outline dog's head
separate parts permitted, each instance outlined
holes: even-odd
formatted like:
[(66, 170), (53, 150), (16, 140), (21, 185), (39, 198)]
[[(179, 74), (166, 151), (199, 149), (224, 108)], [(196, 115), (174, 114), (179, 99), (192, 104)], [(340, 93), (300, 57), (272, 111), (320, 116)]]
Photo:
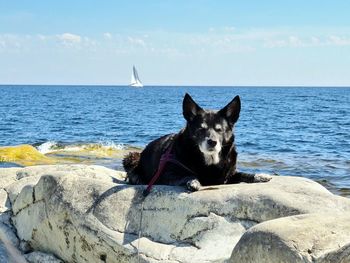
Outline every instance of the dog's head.
[(218, 111), (208, 110), (203, 109), (192, 99), (190, 95), (186, 93), (183, 102), (183, 115), (187, 122), (186, 130), (190, 138), (198, 145), (199, 149), (203, 154), (206, 162), (208, 165), (213, 164), (217, 164), (219, 161), (219, 154), (223, 146), (224, 145), (231, 141), (233, 135), (232, 133), (234, 125), (238, 119), (241, 107), (240, 99), (238, 95), (229, 103), (225, 107)]

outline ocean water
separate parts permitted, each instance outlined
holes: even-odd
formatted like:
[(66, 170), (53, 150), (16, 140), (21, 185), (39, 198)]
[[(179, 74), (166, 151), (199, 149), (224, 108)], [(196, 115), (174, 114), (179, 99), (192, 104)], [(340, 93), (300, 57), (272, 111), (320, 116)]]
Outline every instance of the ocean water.
[[(146, 87), (141, 89), (119, 86), (0, 86), (0, 147), (27, 144), (32, 145), (37, 153), (50, 158), (56, 162), (72, 162), (95, 163), (118, 169), (123, 155), (130, 150), (140, 150), (150, 141), (162, 135), (179, 131), (185, 124), (182, 114), (182, 98), (187, 91), (203, 108), (218, 109), (224, 106), (236, 95), (241, 96), (242, 106), (240, 118), (235, 127), (236, 142), (239, 154), (239, 169), (251, 172), (263, 172), (306, 177), (319, 181), (332, 191), (346, 196), (350, 196), (350, 88), (288, 87)], [(28, 163), (32, 153), (12, 155), (8, 157), (6, 148), (0, 149), (0, 167), (19, 165), (41, 164), (40, 158)]]

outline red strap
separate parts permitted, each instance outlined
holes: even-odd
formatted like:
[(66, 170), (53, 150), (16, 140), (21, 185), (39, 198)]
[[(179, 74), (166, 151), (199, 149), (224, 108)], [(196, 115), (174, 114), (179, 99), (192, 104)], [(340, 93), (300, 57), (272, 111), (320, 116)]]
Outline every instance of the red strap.
[(159, 177), (162, 173), (164, 169), (166, 164), (170, 159), (171, 158), (172, 144), (170, 146), (164, 154), (162, 154), (158, 167), (158, 168), (155, 174), (149, 183), (147, 187), (143, 192), (143, 196), (146, 197), (150, 192), (154, 184)]

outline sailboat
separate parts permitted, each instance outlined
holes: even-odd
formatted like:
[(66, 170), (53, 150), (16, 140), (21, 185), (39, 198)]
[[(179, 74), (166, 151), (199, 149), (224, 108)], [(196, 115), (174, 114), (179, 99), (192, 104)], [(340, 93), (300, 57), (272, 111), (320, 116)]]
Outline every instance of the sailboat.
[(136, 70), (135, 66), (133, 66), (133, 70), (132, 73), (130, 86), (133, 87), (141, 87), (139, 88), (143, 87), (143, 85), (140, 80), (138, 76), (137, 70)]

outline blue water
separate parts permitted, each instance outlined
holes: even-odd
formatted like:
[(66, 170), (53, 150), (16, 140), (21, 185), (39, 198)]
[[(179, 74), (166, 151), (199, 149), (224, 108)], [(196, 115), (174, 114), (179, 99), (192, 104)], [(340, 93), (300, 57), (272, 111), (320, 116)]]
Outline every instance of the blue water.
[(0, 146), (27, 144), (35, 145), (49, 141), (54, 141), (70, 144), (79, 143), (106, 142), (143, 147), (150, 141), (164, 134), (176, 132), (185, 125), (182, 115), (182, 98), (187, 91), (204, 108), (218, 109), (224, 106), (236, 95), (240, 95), (242, 103), (241, 115), (235, 129), (237, 147), (239, 154), (239, 166), (241, 170), (303, 176), (320, 181), (332, 190), (350, 194), (350, 88), (297, 88), (275, 87), (147, 87), (140, 89), (120, 86), (116, 87), (96, 86), (0, 86)]

